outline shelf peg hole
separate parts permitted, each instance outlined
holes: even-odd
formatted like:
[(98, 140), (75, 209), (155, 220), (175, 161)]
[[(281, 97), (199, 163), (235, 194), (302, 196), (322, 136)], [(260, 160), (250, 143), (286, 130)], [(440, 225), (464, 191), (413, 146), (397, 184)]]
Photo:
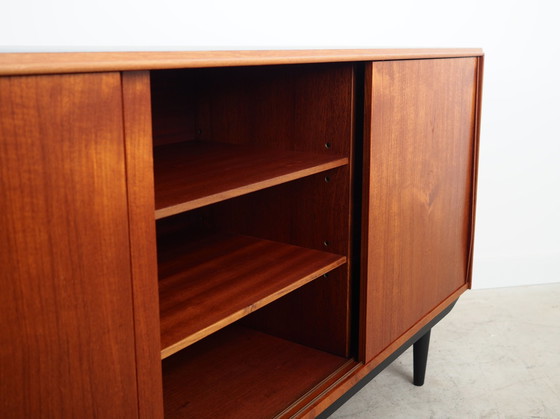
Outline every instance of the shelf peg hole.
[(325, 148), (329, 149), (331, 148), (331, 144), (330, 142), (326, 142), (325, 144)]

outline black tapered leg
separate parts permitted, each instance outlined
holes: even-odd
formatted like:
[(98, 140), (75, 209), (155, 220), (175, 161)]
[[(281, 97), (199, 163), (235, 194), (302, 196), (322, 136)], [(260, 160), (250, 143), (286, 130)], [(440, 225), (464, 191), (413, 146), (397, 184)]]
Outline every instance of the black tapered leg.
[(418, 386), (422, 386), (424, 384), (427, 362), (429, 346), (431, 329), (430, 328), (413, 346), (413, 361), (414, 377), (413, 381), (414, 385)]

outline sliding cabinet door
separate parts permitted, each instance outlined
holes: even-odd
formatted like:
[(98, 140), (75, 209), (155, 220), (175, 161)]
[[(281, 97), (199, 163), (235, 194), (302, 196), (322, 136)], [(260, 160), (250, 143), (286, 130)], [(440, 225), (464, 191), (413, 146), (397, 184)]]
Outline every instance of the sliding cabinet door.
[(138, 416), (138, 409), (127, 198), (123, 133), (121, 77), (119, 73), (8, 77), (0, 78), (0, 343), (0, 416), (13, 418), (36, 417), (79, 418), (101, 417), (130, 418)]
[(471, 241), (471, 229), (473, 198), (473, 168), (475, 156), (475, 132), (478, 58), (456, 58), (375, 62), (366, 67), (363, 221), (362, 240), (363, 255), (361, 358), (367, 362), (392, 345), (403, 342), (435, 308), (456, 292), (467, 287)]

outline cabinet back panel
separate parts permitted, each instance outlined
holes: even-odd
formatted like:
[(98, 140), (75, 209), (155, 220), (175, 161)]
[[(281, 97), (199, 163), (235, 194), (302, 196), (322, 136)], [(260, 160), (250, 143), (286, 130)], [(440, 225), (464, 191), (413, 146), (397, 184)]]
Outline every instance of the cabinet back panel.
[(349, 326), (349, 304), (348, 267), (344, 265), (316, 280), (255, 312), (241, 321), (242, 324), (260, 331), (339, 356), (350, 357)]
[(247, 324), (269, 333), (339, 355), (348, 356), (349, 347), (349, 272), (350, 268), (349, 217), (349, 167), (343, 167), (292, 182), (212, 206), (208, 221), (214, 228), (325, 251), (347, 256), (349, 262), (329, 274), (329, 278), (319, 278), (309, 285), (254, 313)]
[(300, 246), (349, 256), (349, 203), (348, 167), (342, 167), (295, 181), (233, 199), (208, 207), (211, 221), (216, 228), (292, 244)]
[(0, 243), (1, 288), (0, 297), (1, 338), (0, 351), (0, 406), (5, 417), (58, 417), (62, 418), (111, 417), (136, 417), (138, 409), (129, 247), (129, 239), (123, 137), (120, 73), (101, 74), (7, 77), (0, 78), (0, 114), (11, 116), (0, 121), (0, 228), (2, 232)]
[(193, 140), (265, 146), (287, 150), (313, 152), (349, 156), (351, 139), (347, 134), (352, 130), (353, 114), (353, 86), (354, 80), (352, 64), (318, 64), (312, 65), (249, 67), (155, 71), (151, 72), (152, 110), (154, 145)]
[(252, 144), (297, 151), (305, 151), (349, 156), (351, 139), (347, 134), (352, 131), (353, 91), (353, 66), (349, 64), (324, 64), (322, 65), (260, 67), (248, 68), (217, 69), (207, 73), (207, 79), (200, 82), (202, 93), (200, 99), (201, 103), (197, 126), (204, 140), (242, 144)]
[(364, 359), (368, 361), (396, 339), (466, 282), (472, 206), (472, 186), (477, 58), (374, 62), (366, 71), (366, 107), (364, 171), (363, 270), (365, 277), (362, 299), (365, 308)]
[[(192, 139), (191, 114), (195, 115), (194, 135), (197, 140), (256, 146), (270, 148), (271, 157), (277, 149), (343, 156), (352, 161), (352, 144), (354, 132), (354, 65), (345, 63), (285, 66), (243, 67), (214, 69), (152, 72), (152, 91), (168, 75), (165, 85), (182, 84), (179, 96), (189, 129), (183, 140)], [(349, 262), (331, 274), (328, 280), (306, 287), (315, 291), (300, 291), (284, 297), (283, 301), (261, 310), (251, 317), (250, 325), (268, 332), (334, 353), (346, 356), (349, 352), (350, 193), (352, 166), (343, 167), (196, 210), (158, 223), (158, 236), (183, 227), (192, 232), (202, 225), (220, 231), (228, 231), (335, 253), (348, 256)], [(156, 108), (163, 96), (153, 102)], [(154, 124), (158, 124), (158, 117), (154, 115)]]

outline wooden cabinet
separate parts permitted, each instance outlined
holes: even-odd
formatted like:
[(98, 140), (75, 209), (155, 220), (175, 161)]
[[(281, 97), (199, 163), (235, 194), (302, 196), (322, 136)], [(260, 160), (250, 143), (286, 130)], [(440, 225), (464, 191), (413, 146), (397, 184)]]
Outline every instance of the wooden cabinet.
[(469, 285), (474, 214), (482, 54), (480, 50), (371, 50), (363, 51), (59, 54), (0, 54), (0, 129), (2, 261), (2, 341), (0, 411), (3, 416), (115, 417), (312, 417), (329, 411), (432, 327)]

